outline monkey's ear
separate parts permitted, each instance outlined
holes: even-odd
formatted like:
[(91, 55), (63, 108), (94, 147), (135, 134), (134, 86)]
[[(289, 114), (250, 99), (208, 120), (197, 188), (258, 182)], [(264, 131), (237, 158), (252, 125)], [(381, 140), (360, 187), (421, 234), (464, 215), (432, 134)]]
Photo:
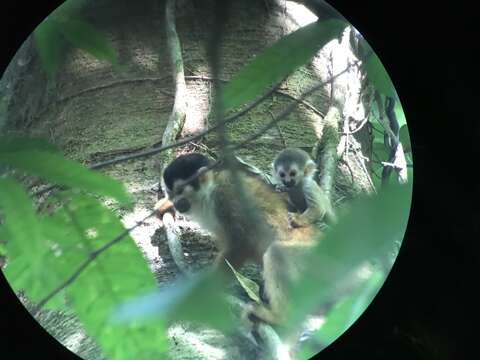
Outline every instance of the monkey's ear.
[(198, 169), (198, 172), (203, 172), (199, 177), (199, 181), (201, 185), (207, 184), (211, 182), (213, 178), (213, 174), (211, 170), (209, 170), (205, 171), (206, 167), (202, 167)]
[(311, 161), (308, 161), (306, 165), (304, 171), (304, 175), (306, 176), (310, 176), (314, 174), (317, 169), (315, 162)]

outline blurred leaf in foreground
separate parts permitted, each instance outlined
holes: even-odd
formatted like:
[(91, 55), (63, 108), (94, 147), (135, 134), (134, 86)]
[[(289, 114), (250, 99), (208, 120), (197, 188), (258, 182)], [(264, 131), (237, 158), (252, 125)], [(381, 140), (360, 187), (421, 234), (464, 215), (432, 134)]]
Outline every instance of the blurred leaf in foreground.
[(328, 303), (337, 300), (339, 288), (348, 283), (354, 274), (358, 272), (365, 263), (375, 263), (383, 261), (403, 238), (407, 224), (411, 200), (411, 186), (391, 186), (382, 188), (378, 195), (359, 199), (353, 202), (348, 212), (340, 218), (339, 223), (326, 232), (320, 242), (305, 261), (307, 262), (307, 269), (301, 281), (292, 286), (292, 293), (293, 311), (291, 315), (292, 326), (301, 322), (306, 314), (314, 312), (319, 308)]
[(339, 37), (347, 25), (345, 22), (337, 19), (330, 19), (323, 21), (318, 21), (302, 28), (284, 37), (278, 41), (272, 46), (254, 58), (250, 63), (243, 67), (237, 75), (225, 86), (223, 94), (225, 110), (229, 110), (246, 103), (254, 99), (264, 91), (267, 87), (280, 81), (295, 70), (300, 66), (306, 63), (314, 56), (316, 52), (332, 39)]
[(129, 197), (122, 183), (102, 174), (88, 169), (76, 162), (67, 159), (59, 153), (52, 152), (50, 148), (46, 148), (44, 145), (40, 146), (38, 140), (31, 143), (24, 139), (21, 145), (7, 147), (0, 154), (0, 164), (5, 164), (24, 171), (27, 173), (61, 185), (64, 185), (92, 192), (97, 194), (115, 198), (119, 203), (126, 204), (129, 202)]

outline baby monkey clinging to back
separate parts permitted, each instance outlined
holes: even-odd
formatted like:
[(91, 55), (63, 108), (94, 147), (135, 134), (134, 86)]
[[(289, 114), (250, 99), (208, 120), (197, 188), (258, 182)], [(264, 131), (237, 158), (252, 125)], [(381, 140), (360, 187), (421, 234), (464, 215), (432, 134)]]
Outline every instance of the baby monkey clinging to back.
[(288, 194), (289, 210), (301, 213), (292, 216), (292, 225), (295, 227), (301, 227), (313, 224), (325, 218), (329, 222), (335, 222), (335, 215), (333, 209), (329, 200), (322, 189), (317, 183), (314, 178), (317, 168), (315, 163), (306, 152), (298, 148), (287, 148), (280, 152), (273, 161), (273, 169), (274, 175), (279, 182), (285, 187)]

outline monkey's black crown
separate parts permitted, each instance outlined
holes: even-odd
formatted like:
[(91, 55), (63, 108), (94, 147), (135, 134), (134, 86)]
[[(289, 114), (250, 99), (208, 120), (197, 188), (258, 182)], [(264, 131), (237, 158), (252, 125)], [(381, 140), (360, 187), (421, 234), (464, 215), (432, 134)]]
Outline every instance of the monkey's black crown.
[[(205, 156), (199, 153), (192, 153), (190, 154), (182, 155), (171, 162), (164, 170), (163, 177), (165, 184), (169, 190), (173, 190), (174, 181), (179, 179), (186, 180), (192, 176), (201, 168), (210, 165), (210, 160)], [(198, 189), (199, 185), (198, 179), (196, 179), (190, 184), (196, 189)]]

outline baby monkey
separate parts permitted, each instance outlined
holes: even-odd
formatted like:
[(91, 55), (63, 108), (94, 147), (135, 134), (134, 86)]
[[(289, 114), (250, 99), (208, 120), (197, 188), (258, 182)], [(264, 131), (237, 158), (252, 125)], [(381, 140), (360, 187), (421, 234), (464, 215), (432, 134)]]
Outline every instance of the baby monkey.
[(322, 189), (317, 183), (314, 178), (317, 168), (315, 163), (310, 157), (308, 153), (298, 148), (286, 148), (277, 155), (273, 162), (273, 172), (276, 179), (285, 189), (288, 195), (288, 200), (289, 210), (297, 213), (292, 216), (291, 223), (293, 227), (302, 227), (314, 224), (323, 219), (329, 222), (336, 222), (335, 214), (328, 198)]

